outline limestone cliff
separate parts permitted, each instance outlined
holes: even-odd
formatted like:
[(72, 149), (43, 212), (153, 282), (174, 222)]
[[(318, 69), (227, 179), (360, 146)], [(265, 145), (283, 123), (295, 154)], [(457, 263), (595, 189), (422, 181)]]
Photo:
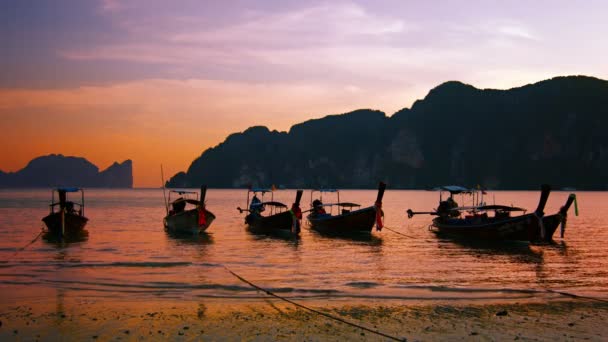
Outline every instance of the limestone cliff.
[(21, 187), (54, 187), (65, 186), (88, 187), (110, 187), (131, 188), (133, 185), (132, 164), (131, 160), (127, 160), (120, 164), (116, 163), (100, 173), (98, 167), (89, 162), (85, 158), (69, 156), (64, 156), (60, 154), (50, 154), (52, 155), (38, 157), (29, 162), (25, 168), (13, 173), (0, 173), (0, 187), (10, 188)]
[(592, 77), (573, 76), (556, 78), (508, 90), (480, 89), (455, 81), (446, 82), (431, 90), (426, 97), (388, 117), (382, 111), (360, 110), (340, 115), (332, 115), (294, 125), (289, 132), (270, 131), (265, 127), (253, 127), (241, 133), (232, 134), (221, 144), (202, 153), (185, 173), (179, 173), (168, 182), (169, 186), (198, 186), (202, 184), (218, 187), (241, 187), (249, 184), (262, 186), (283, 185), (290, 187), (313, 187), (322, 186), (358, 188), (373, 188), (379, 180), (384, 180), (393, 188), (428, 188), (443, 184), (457, 183), (467, 186), (483, 185), (500, 189), (537, 189), (540, 183), (551, 183), (555, 187), (574, 187), (582, 189), (607, 189), (608, 183), (604, 178), (608, 171), (608, 135), (605, 131), (608, 126), (608, 82)]

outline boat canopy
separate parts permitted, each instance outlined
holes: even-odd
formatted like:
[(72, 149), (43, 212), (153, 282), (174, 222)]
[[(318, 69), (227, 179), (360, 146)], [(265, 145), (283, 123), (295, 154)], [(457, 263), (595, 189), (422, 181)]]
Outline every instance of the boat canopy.
[(523, 211), (523, 212), (527, 211), (527, 210), (523, 208), (507, 206), (503, 205), (486, 205), (484, 206), (480, 206), (476, 208), (479, 210), (488, 210), (507, 211)]
[(81, 189), (76, 187), (60, 187), (55, 189), (56, 191), (69, 192), (76, 192), (81, 191)]
[(248, 190), (250, 191), (248, 192), (255, 192), (253, 193), (259, 192), (264, 193), (268, 192), (272, 192), (274, 190), (267, 188), (252, 188)]
[(269, 202), (265, 202), (255, 203), (250, 206), (271, 206), (285, 208), (288, 206), (280, 202), (272, 201), (267, 201)]
[(198, 193), (193, 191), (177, 190), (171, 190), (170, 192), (176, 193), (180, 195), (189, 194), (198, 194)]
[(179, 198), (175, 200), (171, 203), (187, 202), (186, 203), (194, 205), (204, 205), (203, 203), (197, 200), (191, 199), (189, 199)]
[(338, 203), (330, 203), (322, 204), (322, 206), (333, 206), (348, 207), (350, 208), (355, 207), (359, 207), (362, 205), (358, 204), (349, 202), (342, 202)]
[(480, 206), (464, 206), (452, 208), (448, 209), (451, 211), (492, 211), (490, 210), (497, 211), (520, 211), (525, 212), (528, 210), (522, 208), (503, 205), (482, 205)]
[(474, 191), (474, 190), (466, 188), (461, 186), (455, 185), (446, 185), (448, 186), (443, 186), (439, 187), (439, 190), (443, 191), (447, 191), (451, 193), (451, 194), (470, 193)]

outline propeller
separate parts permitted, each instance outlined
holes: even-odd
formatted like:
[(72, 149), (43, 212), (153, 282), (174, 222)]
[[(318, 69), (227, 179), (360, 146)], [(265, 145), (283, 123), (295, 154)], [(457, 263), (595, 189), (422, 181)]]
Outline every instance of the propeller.
[(414, 215), (421, 214), (438, 215), (437, 212), (415, 212), (410, 209), (409, 209), (405, 212), (407, 212), (408, 218), (412, 218)]

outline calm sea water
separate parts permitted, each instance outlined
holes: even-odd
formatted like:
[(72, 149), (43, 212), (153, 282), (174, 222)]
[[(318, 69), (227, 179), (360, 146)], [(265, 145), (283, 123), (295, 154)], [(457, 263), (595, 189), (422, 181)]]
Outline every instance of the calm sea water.
[[(44, 227), (40, 219), (48, 213), (49, 190), (1, 190), (0, 196), (0, 302), (5, 304), (42, 299), (57, 292), (84, 297), (138, 300), (163, 299), (196, 300), (202, 298), (254, 298), (265, 297), (228, 273), (225, 266), (257, 284), (289, 297), (330, 299), (375, 298), (414, 300), (484, 300), (533, 297), (548, 289), (598, 297), (608, 297), (608, 192), (577, 192), (580, 216), (575, 217), (571, 208), (565, 239), (559, 239), (559, 230), (554, 237), (557, 243), (549, 245), (532, 245), (517, 242), (497, 245), (467, 244), (438, 238), (427, 229), (432, 217), (423, 215), (407, 220), (405, 209), (427, 210), (436, 207), (438, 196), (436, 192), (387, 190), (383, 204), (386, 226), (405, 235), (386, 230), (361, 238), (335, 238), (323, 236), (309, 230), (305, 224), (299, 239), (251, 235), (245, 228), (244, 217), (234, 208), (246, 205), (246, 191), (209, 189), (207, 196), (207, 207), (218, 216), (206, 235), (198, 237), (172, 237), (163, 230), (162, 220), (164, 212), (162, 191), (157, 189), (127, 190), (86, 190), (89, 236), (77, 242), (57, 242), (40, 238), (22, 250)], [(496, 203), (517, 205), (533, 210), (538, 202), (538, 192), (495, 192)], [(377, 192), (369, 190), (341, 191), (341, 200), (371, 205)], [(552, 192), (546, 213), (554, 213), (566, 200), (568, 192)], [(296, 193), (292, 189), (275, 192), (275, 199), (290, 205)], [(302, 203), (309, 203), (311, 193), (306, 191)]]

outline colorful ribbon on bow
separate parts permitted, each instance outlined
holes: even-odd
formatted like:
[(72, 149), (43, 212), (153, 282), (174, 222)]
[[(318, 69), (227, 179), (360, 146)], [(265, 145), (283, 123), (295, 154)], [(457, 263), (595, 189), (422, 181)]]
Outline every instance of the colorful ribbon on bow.
[(201, 226), (206, 226), (207, 221), (206, 218), (206, 211), (204, 207), (199, 207), (198, 210), (198, 225)]

